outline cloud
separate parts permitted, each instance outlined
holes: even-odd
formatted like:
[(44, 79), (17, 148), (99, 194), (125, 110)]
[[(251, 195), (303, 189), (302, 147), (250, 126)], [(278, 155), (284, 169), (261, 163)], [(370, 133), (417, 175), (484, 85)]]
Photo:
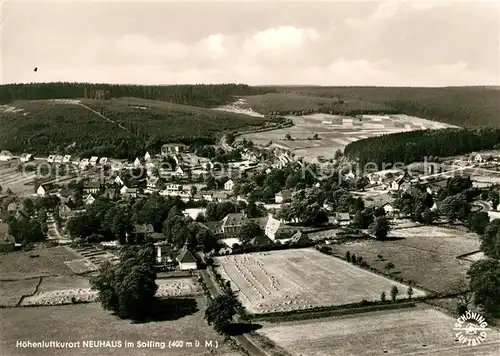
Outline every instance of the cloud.
[(392, 0), (390, 1), (384, 2), (379, 5), (371, 16), (373, 18), (380, 19), (384, 19), (392, 17), (397, 14), (400, 6), (400, 1), (396, 0)]
[(263, 51), (276, 51), (299, 48), (306, 43), (312, 41), (316, 41), (320, 38), (320, 34), (315, 29), (305, 28), (299, 28), (292, 26), (278, 26), (280, 27), (271, 28), (261, 31), (255, 33), (245, 42), (244, 46), (247, 50), (260, 52)]

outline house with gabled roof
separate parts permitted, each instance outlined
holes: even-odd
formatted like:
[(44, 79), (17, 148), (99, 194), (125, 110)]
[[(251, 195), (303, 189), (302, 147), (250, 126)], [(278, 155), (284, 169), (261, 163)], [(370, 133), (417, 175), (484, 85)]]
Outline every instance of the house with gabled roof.
[(54, 163), (55, 155), (49, 155), (47, 159), (47, 162), (50, 163)]
[(485, 161), (485, 160), (479, 153), (475, 152), (474, 152), (472, 153), (471, 153), (468, 159), (468, 161), (470, 164), (477, 163), (481, 163)]
[(12, 202), (7, 205), (7, 212), (10, 213), (14, 213), (23, 208), (22, 204), (21, 204), (17, 202)]
[(54, 158), (54, 163), (59, 164), (61, 164), (63, 161), (63, 157), (64, 159), (63, 155), (56, 155)]
[(96, 166), (99, 160), (99, 157), (97, 156), (92, 156), (89, 161), (89, 164), (92, 166)]
[(121, 189), (120, 190), (120, 194), (124, 197), (126, 198), (137, 197), (137, 192), (138, 194), (137, 188), (130, 188), (124, 185), (123, 185)]
[(106, 157), (101, 157), (98, 162), (99, 165), (102, 166), (106, 166), (108, 163), (108, 158)]
[(260, 235), (256, 236), (249, 241), (249, 244), (253, 246), (268, 246), (272, 244), (273, 244), (273, 240), (271, 240), (268, 236), (264, 235)]
[(176, 259), (179, 264), (180, 271), (181, 270), (196, 270), (197, 268), (197, 261), (193, 254), (188, 250), (186, 246), (179, 251), (179, 252), (176, 258)]
[(80, 162), (79, 166), (81, 170), (82, 169), (86, 169), (90, 164), (90, 163), (88, 158), (83, 158)]
[(161, 190), (164, 188), (164, 184), (162, 180), (158, 177), (157, 176), (147, 177), (147, 189), (152, 192)]
[(41, 197), (45, 196), (47, 195), (47, 191), (45, 187), (43, 185), (39, 185), (39, 187), (37, 189), (36, 194)]
[(285, 203), (291, 201), (292, 197), (292, 193), (288, 190), (285, 189), (275, 194), (275, 203), (278, 204)]
[(407, 186), (411, 186), (410, 179), (410, 178), (407, 172), (405, 170), (405, 173), (400, 177), (392, 181), (390, 185), (389, 189), (393, 191), (398, 191), (402, 190), (403, 191), (409, 188)]
[(94, 203), (96, 199), (95, 198), (91, 193), (89, 194), (88, 194), (84, 201), (85, 206), (86, 205), (90, 205)]
[(234, 181), (231, 179), (227, 180), (224, 184), (224, 189), (228, 191), (232, 191), (234, 187)]
[(68, 164), (69, 162), (70, 164), (71, 159), (71, 155), (65, 155), (64, 154), (62, 163)]
[(237, 232), (248, 220), (245, 214), (243, 213), (230, 213), (223, 218), (221, 225), (221, 231), (225, 234)]
[(124, 184), (123, 180), (119, 177), (121, 176), (116, 176), (114, 180), (113, 179), (113, 183), (117, 184), (118, 185), (123, 186)]
[(88, 182), (84, 183), (83, 188), (84, 193), (98, 193), (101, 187), (101, 186), (100, 182), (92, 181), (93, 182)]
[(145, 152), (147, 153), (144, 155), (144, 160), (146, 161), (150, 161), (151, 159), (151, 154), (150, 156), (149, 152)]
[(134, 167), (138, 168), (142, 167), (142, 162), (140, 158), (138, 156), (134, 161), (133, 163)]
[(161, 154), (165, 156), (170, 154), (174, 154), (183, 152), (187, 150), (187, 146), (183, 144), (179, 143), (177, 144), (166, 144), (162, 145), (161, 150)]
[(351, 221), (350, 214), (348, 213), (339, 212), (334, 215), (334, 223), (340, 226), (345, 226), (349, 225)]
[(73, 210), (67, 205), (68, 204), (63, 203), (58, 206), (58, 210), (59, 216), (63, 219), (68, 219), (74, 216)]
[(13, 154), (9, 151), (5, 150), (2, 150), (0, 153), (0, 161), (9, 161), (13, 159), (14, 158)]

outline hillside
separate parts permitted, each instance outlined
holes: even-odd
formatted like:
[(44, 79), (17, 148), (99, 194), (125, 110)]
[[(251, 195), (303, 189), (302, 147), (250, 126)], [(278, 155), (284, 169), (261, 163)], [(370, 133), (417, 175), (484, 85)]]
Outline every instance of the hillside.
[(15, 152), (35, 152), (40, 155), (56, 152), (87, 155), (95, 154), (123, 158), (132, 158), (149, 150), (158, 150), (165, 142), (180, 141), (188, 144), (194, 141), (214, 142), (217, 135), (226, 130), (236, 130), (244, 127), (264, 125), (266, 121), (262, 118), (159, 101), (130, 98), (105, 100), (19, 100), (0, 107), (0, 118), (2, 125), (0, 132), (1, 149), (6, 149)]
[(325, 113), (351, 115), (362, 113), (398, 113), (410, 115), (463, 127), (500, 126), (500, 92), (498, 87), (457, 87), (433, 88), (336, 87), (270, 87), (261, 89), (270, 93), (247, 96), (246, 99), (252, 109), (265, 114), (278, 111), (280, 114), (321, 112)]

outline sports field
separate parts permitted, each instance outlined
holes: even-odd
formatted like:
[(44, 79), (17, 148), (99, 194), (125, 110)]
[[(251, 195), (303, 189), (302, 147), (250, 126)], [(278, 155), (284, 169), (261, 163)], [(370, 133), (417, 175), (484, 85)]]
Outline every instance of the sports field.
[[(450, 125), (405, 115), (365, 115), (361, 118), (324, 114), (313, 114), (299, 117), (293, 116), (289, 117), (295, 122), (293, 127), (263, 132), (247, 134), (240, 136), (259, 145), (264, 145), (271, 141), (277, 145), (293, 150), (297, 157), (304, 157), (310, 160), (314, 159), (318, 156), (323, 156), (331, 159), (337, 149), (343, 150), (346, 145), (354, 141), (384, 134), (433, 128), (432, 129), (451, 127)], [(291, 136), (292, 140), (284, 140), (287, 134)], [(318, 135), (319, 140), (312, 140), (314, 134)]]
[(414, 308), (354, 314), (333, 318), (287, 322), (276, 325), (267, 325), (257, 332), (263, 335), (294, 356), (348, 356), (371, 355), (375, 356), (388, 355), (400, 356), (412, 355), (453, 356), (459, 355), (492, 356), (497, 355), (500, 348), (499, 330), (488, 330), (486, 340), (477, 346), (468, 346), (460, 343), (455, 335), (458, 331), (453, 330), (456, 320), (436, 310), (423, 306), (418, 306)]
[[(398, 298), (407, 298), (407, 286), (355, 266), (337, 258), (323, 254), (313, 249), (293, 249), (289, 250), (266, 252), (216, 257), (217, 270), (225, 280), (229, 280), (232, 287), (249, 313), (257, 314), (306, 309), (321, 306), (346, 305), (359, 302), (363, 300), (372, 301), (379, 300), (382, 292), (389, 296), (392, 287), (396, 286), (400, 293)], [(414, 288), (414, 297), (424, 296), (425, 292)]]

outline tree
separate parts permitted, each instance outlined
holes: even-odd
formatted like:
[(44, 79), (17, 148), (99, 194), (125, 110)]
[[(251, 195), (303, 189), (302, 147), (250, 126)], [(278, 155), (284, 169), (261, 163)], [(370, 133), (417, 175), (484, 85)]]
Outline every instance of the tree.
[(228, 134), (225, 134), (225, 140), (227, 144), (232, 145), (234, 143), (235, 139), (235, 138), (234, 134), (230, 133), (226, 133)]
[(432, 225), (437, 219), (438, 218), (438, 214), (430, 209), (426, 209), (421, 215), (422, 219), (422, 223), (426, 224), (427, 225)]
[(395, 266), (392, 262), (388, 262), (384, 267), (385, 271), (386, 270), (389, 274), (394, 267), (395, 269)]
[(480, 235), (481, 243), (481, 249), (485, 255), (491, 258), (500, 259), (500, 219), (494, 219), (487, 225), (484, 234)]
[(339, 149), (338, 148), (335, 152), (334, 157), (334, 159), (338, 160), (339, 159), (343, 156), (343, 154), (341, 150)]
[(411, 285), (410, 285), (407, 290), (407, 294), (409, 299), (411, 299), (413, 295), (414, 291), (413, 293), (413, 289)]
[(462, 279), (455, 283), (452, 287), (452, 292), (457, 294), (458, 301), (457, 302), (457, 313), (460, 315), (464, 314), (468, 310), (471, 303), (473, 299), (473, 294), (470, 290), (466, 281)]
[(316, 132), (313, 136), (313, 140), (318, 140), (319, 138), (318, 134)]
[(356, 256), (357, 255), (353, 254), (351, 256), (351, 262), (354, 264), (356, 264), (357, 258), (356, 260)]
[(234, 294), (226, 292), (226, 293), (221, 294), (210, 300), (209, 306), (206, 308), (204, 318), (207, 320), (208, 324), (213, 326), (216, 331), (221, 334), (227, 334), (229, 331), (229, 327), (235, 315), (244, 308)]
[(156, 284), (156, 273), (154, 269), (154, 258), (155, 252), (152, 245), (145, 246), (131, 246), (124, 249), (120, 255), (120, 262), (114, 266), (107, 262), (101, 265), (99, 274), (95, 277), (91, 279), (91, 285), (93, 290), (97, 290), (99, 294), (99, 300), (103, 308), (114, 312), (121, 318), (128, 318), (136, 320), (151, 316), (154, 312), (155, 300), (155, 295), (158, 288)]
[(386, 293), (383, 291), (381, 294), (380, 298), (382, 302), (385, 302), (386, 300)]
[(387, 239), (390, 228), (389, 220), (386, 217), (382, 216), (381, 217), (377, 217), (374, 222), (370, 225), (370, 229), (373, 234), (375, 235), (376, 239), (381, 240), (385, 240)]
[(353, 225), (357, 227), (357, 228), (364, 229), (368, 228), (374, 221), (374, 216), (371, 209), (365, 209), (361, 211), (357, 211), (353, 220)]
[(190, 193), (191, 197), (193, 197), (197, 194), (198, 190), (196, 186), (194, 185), (192, 185), (190, 189)]
[(356, 189), (363, 191), (365, 190), (365, 188), (369, 183), (369, 179), (365, 176), (363, 176), (356, 180), (355, 187), (356, 185)]
[(244, 244), (247, 243), (255, 237), (264, 235), (264, 230), (255, 221), (251, 220), (250, 220), (242, 226), (240, 230), (236, 234), (239, 239), (243, 245)]
[(390, 293), (391, 295), (391, 299), (393, 302), (396, 301), (397, 297), (399, 293), (399, 291), (397, 287), (398, 286), (393, 286), (391, 289)]
[(292, 140), (292, 139), (291, 135), (287, 133), (284, 138), (286, 140)]
[(490, 200), (492, 205), (494, 209), (500, 204), (500, 196), (497, 190), (490, 190), (488, 193), (488, 199)]
[(351, 258), (350, 251), (347, 251), (345, 257), (345, 259), (347, 262), (351, 262)]
[(442, 202), (441, 213), (446, 217), (449, 222), (455, 222), (456, 220), (465, 221), (467, 218), (471, 210), (470, 204), (463, 193), (446, 197)]
[(468, 276), (470, 277), (470, 289), (474, 294), (474, 302), (482, 307), (486, 313), (495, 316), (500, 315), (500, 303), (497, 302), (500, 300), (500, 260), (489, 258), (487, 259), (478, 261), (473, 264), (468, 272)]
[(467, 222), (467, 227), (471, 230), (481, 235), (485, 233), (486, 226), (487, 226), (489, 222), (489, 218), (488, 213), (484, 212), (479, 212), (475, 213), (471, 213), (468, 217)]

